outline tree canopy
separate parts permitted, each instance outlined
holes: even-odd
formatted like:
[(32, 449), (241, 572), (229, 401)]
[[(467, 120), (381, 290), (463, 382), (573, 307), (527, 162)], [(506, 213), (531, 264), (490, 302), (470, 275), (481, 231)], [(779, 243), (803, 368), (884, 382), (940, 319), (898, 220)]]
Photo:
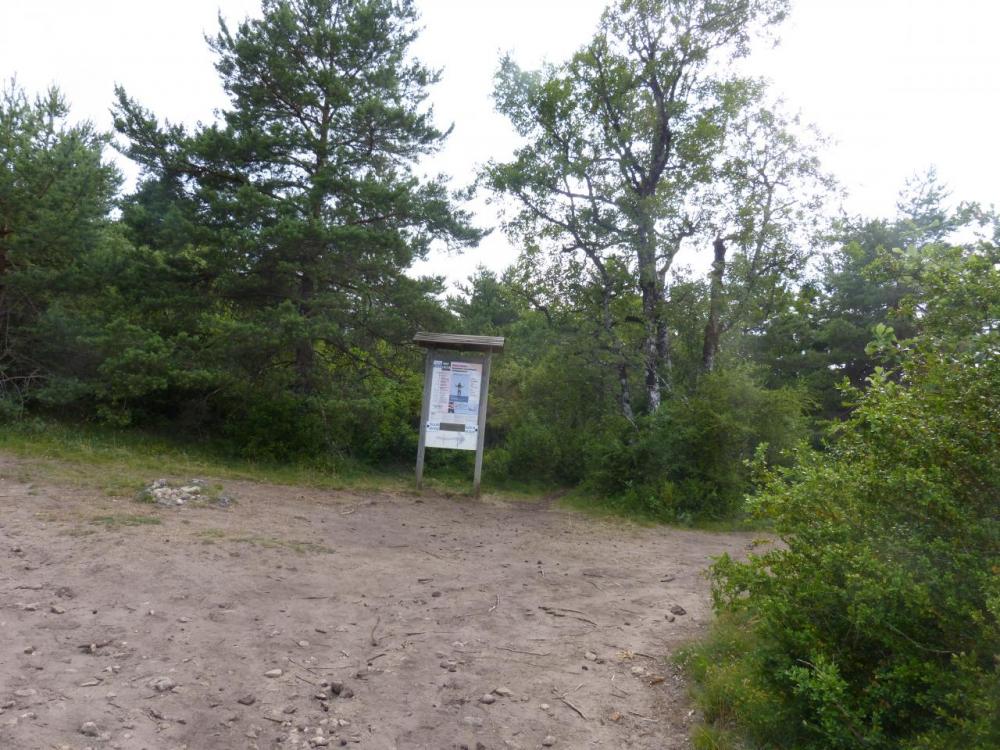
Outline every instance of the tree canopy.
[[(294, 351), (296, 387), (305, 394), (318, 389), (324, 369), (316, 358), (347, 355), (384, 337), (399, 342), (407, 316), (420, 316), (413, 303), (438, 288), (432, 280), (414, 280), (403, 273), (438, 239), (456, 247), (473, 243), (479, 235), (454, 206), (443, 178), (421, 182), (412, 171), (418, 159), (438, 149), (446, 134), (436, 128), (423, 101), (437, 74), (408, 57), (416, 14), (412, 2), (305, 0), (294, 2), (265, 1), (260, 19), (249, 19), (231, 30), (224, 20), (211, 44), (218, 57), (216, 67), (231, 102), (218, 123), (188, 132), (177, 126), (162, 126), (119, 88), (115, 124), (128, 141), (125, 153), (143, 166), (148, 179), (187, 215), (194, 230), (188, 240), (208, 253), (213, 288), (253, 318), (255, 326), (284, 329), (284, 343)], [(285, 346), (271, 356), (283, 358)]]

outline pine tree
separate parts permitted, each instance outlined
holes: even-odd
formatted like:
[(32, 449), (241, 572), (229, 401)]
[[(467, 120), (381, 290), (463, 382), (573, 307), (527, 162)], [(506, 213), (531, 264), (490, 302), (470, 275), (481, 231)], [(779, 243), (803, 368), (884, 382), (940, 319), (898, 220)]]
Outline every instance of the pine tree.
[(417, 14), (412, 0), (263, 0), (261, 18), (246, 20), (233, 29), (221, 18), (219, 33), (208, 42), (217, 55), (216, 67), (230, 102), (216, 123), (192, 130), (158, 121), (119, 88), (115, 125), (129, 142), (125, 153), (144, 167), (147, 182), (141, 195), (155, 197), (153, 215), (139, 210), (125, 216), (143, 216), (145, 236), (163, 235), (160, 221), (171, 219), (183, 227), (183, 241), (206, 249), (212, 292), (231, 302), (247, 340), (278, 341), (269, 347), (255, 347), (255, 358), (288, 372), (288, 385), (304, 395), (321, 391), (334, 361), (362, 361), (386, 342), (398, 341), (413, 329), (439, 281), (410, 279), (404, 272), (438, 240), (454, 247), (474, 243), (480, 235), (456, 206), (443, 178), (419, 180), (414, 171), (420, 159), (438, 150), (447, 134), (433, 125), (432, 110), (425, 105), (428, 88), (439, 76), (409, 56)]

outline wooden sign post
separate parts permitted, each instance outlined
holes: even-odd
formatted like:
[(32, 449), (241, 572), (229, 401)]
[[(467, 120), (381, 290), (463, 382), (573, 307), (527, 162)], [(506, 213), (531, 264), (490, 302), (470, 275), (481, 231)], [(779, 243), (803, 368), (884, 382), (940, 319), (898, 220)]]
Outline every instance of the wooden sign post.
[(474, 495), (478, 498), (480, 491), (490, 373), (493, 353), (502, 353), (504, 345), (504, 337), (472, 336), (452, 334), (418, 333), (413, 341), (427, 350), (416, 469), (416, 480), (418, 488), (422, 486), (425, 452), (428, 447), (461, 450), (475, 450)]

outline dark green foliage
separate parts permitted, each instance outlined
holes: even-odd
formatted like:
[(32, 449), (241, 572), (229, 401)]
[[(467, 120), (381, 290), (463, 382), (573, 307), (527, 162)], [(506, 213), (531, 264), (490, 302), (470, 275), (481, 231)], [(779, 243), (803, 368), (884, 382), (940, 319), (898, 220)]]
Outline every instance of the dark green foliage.
[[(996, 231), (996, 217), (975, 204), (964, 203), (953, 209), (945, 205), (946, 194), (933, 171), (912, 180), (900, 197), (898, 216), (890, 220), (852, 219), (839, 222), (831, 239), (836, 243), (830, 252), (822, 256), (818, 274), (800, 287), (752, 335), (733, 342), (747, 355), (769, 366), (771, 386), (796, 382), (809, 389), (816, 402), (815, 416), (823, 419), (842, 418), (849, 413), (836, 386), (846, 378), (854, 387), (862, 387), (879, 362), (866, 348), (876, 326), (891, 326), (900, 340), (929, 329), (945, 314), (943, 300), (929, 303), (936, 277), (946, 271), (966, 274), (960, 283), (952, 285), (947, 307), (957, 312), (956, 305), (966, 307), (967, 327), (981, 318), (978, 306), (990, 298), (981, 285), (982, 269), (989, 265), (989, 252), (996, 253), (991, 234)], [(957, 255), (969, 258), (972, 265), (946, 262)], [(958, 246), (950, 244), (958, 239), (967, 244)]]
[[(795, 468), (771, 474), (756, 504), (774, 522), (784, 544), (743, 564), (724, 558), (714, 569), (716, 602), (721, 609), (745, 614), (759, 646), (750, 668), (740, 659), (734, 668), (748, 671), (747, 688), (732, 695), (734, 705), (762, 692), (783, 718), (779, 734), (759, 737), (761, 747), (809, 748), (993, 748), (1000, 744), (1000, 498), (1000, 357), (943, 353), (938, 346), (910, 345), (896, 378), (878, 370), (827, 455), (804, 450)], [(979, 333), (976, 350), (996, 352), (995, 335)]]
[(56, 88), (32, 101), (13, 81), (0, 89), (0, 398), (7, 402), (22, 402), (33, 389), (45, 383), (62, 354), (47, 351), (48, 340), (38, 324), (56, 298), (74, 285), (72, 269), (77, 260), (101, 245), (108, 230), (107, 215), (120, 180), (117, 171), (101, 157), (108, 136), (96, 132), (90, 124), (71, 125), (67, 123), (68, 106)]
[(352, 356), (356, 348), (373, 355), (382, 340), (398, 343), (423, 321), (427, 298), (441, 289), (436, 279), (413, 280), (403, 273), (435, 240), (458, 246), (474, 242), (479, 235), (453, 205), (443, 180), (421, 180), (413, 173), (416, 160), (437, 150), (445, 137), (421, 105), (437, 75), (409, 57), (416, 15), (412, 1), (264, 0), (260, 18), (246, 20), (232, 30), (224, 22), (210, 45), (219, 57), (216, 66), (231, 103), (217, 124), (199, 127), (193, 133), (159, 122), (119, 90), (115, 126), (130, 140), (126, 153), (144, 167), (148, 180), (125, 215), (136, 238), (176, 249), (179, 240), (166, 229), (175, 227), (185, 241), (207, 248), (205, 274), (214, 295), (230, 302), (231, 312), (262, 335), (268, 330), (282, 330), (281, 345), (257, 352), (257, 364), (294, 369), (293, 387), (301, 394), (317, 394), (334, 385), (325, 353)]
[(264, 0), (260, 16), (230, 28), (224, 21), (211, 45), (218, 57), (216, 66), (231, 103), (216, 123), (192, 131), (162, 123), (119, 90), (115, 124), (128, 141), (126, 153), (143, 167), (146, 179), (122, 210), (128, 238), (147, 247), (172, 274), (146, 273), (139, 288), (161, 287), (154, 308), (181, 311), (179, 318), (156, 318), (145, 326), (153, 371), (161, 354), (180, 366), (151, 388), (170, 398), (142, 400), (155, 415), (172, 419), (165, 406), (180, 401), (188, 414), (201, 414), (203, 429), (221, 429), (241, 452), (273, 458), (334, 450), (377, 460), (401, 457), (413, 444), (414, 419), (400, 415), (413, 401), (396, 394), (419, 360), (405, 345), (416, 329), (445, 327), (447, 317), (434, 297), (442, 288), (439, 278), (414, 279), (404, 272), (436, 241), (454, 247), (475, 243), (480, 234), (454, 205), (443, 178), (424, 180), (415, 173), (416, 161), (440, 148), (446, 134), (436, 128), (424, 100), (437, 75), (409, 56), (417, 16), (412, 1)]
[(606, 443), (588, 480), (593, 490), (612, 497), (612, 501), (645, 517), (666, 521), (685, 521), (726, 518), (740, 513), (750, 477), (746, 464), (758, 449), (766, 448), (769, 460), (776, 461), (802, 437), (804, 430), (802, 394), (789, 390), (768, 390), (760, 386), (749, 372), (737, 369), (717, 372), (702, 378), (690, 394), (667, 401), (658, 414), (624, 430), (618, 441)]

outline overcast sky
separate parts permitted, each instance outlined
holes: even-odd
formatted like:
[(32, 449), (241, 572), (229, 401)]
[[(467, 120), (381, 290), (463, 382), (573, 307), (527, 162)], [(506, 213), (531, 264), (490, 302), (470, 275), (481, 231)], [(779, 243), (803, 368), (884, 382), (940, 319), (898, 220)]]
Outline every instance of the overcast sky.
[[(1000, 24), (1000, 2), (980, 0), (793, 0), (793, 14), (780, 30), (781, 46), (754, 55), (752, 70), (771, 79), (774, 91), (833, 140), (823, 154), (825, 167), (836, 175), (848, 193), (846, 210), (875, 216), (890, 215), (905, 178), (934, 164), (957, 198), (1000, 204), (1000, 152), (995, 143), (1000, 102), (1000, 47), (994, 39)], [(217, 29), (216, 13), (235, 21), (257, 12), (259, 0), (0, 0), (0, 79), (14, 75), (29, 92), (57, 84), (71, 101), (73, 119), (91, 119), (101, 128), (110, 128), (109, 108), (116, 82), (158, 116), (189, 123), (212, 120), (212, 111), (225, 103), (203, 35)], [(490, 94), (499, 55), (510, 50), (524, 68), (564, 59), (588, 39), (606, 2), (602, 0), (419, 0), (424, 30), (415, 51), (429, 65), (443, 69), (444, 77), (431, 96), (441, 125), (455, 124), (453, 136), (432, 168), (452, 174), (457, 185), (472, 181), (478, 163), (510, 154), (515, 139), (505, 120), (493, 112)], [(517, 255), (498, 231), (479, 248), (457, 258), (435, 257), (419, 268), (460, 282), (480, 263), (500, 270)], [(473, 206), (485, 226), (496, 220), (479, 202)]]

